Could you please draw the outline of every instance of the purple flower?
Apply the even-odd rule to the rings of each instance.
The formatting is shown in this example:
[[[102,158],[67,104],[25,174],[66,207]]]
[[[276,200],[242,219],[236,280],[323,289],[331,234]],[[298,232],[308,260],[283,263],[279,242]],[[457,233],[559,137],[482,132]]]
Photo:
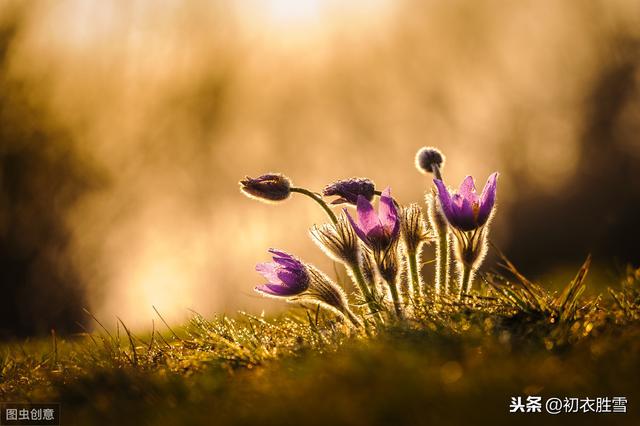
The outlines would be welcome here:
[[[337,196],[341,197],[332,202],[332,204],[343,204],[341,203],[357,204],[358,200],[358,196],[363,196],[366,200],[371,201],[373,198],[375,190],[375,185],[371,180],[364,178],[353,178],[337,181],[325,187],[323,191],[323,196]]]
[[[489,177],[481,195],[477,195],[473,177],[467,176],[462,183],[458,192],[451,195],[443,182],[438,179],[433,179],[438,189],[439,198],[442,210],[451,226],[462,231],[470,231],[478,228],[484,225],[490,217],[494,207],[495,202],[498,172],[496,172]]]
[[[376,213],[371,203],[360,194],[357,199],[357,208],[358,222],[357,224],[345,209],[345,212],[354,230],[360,239],[369,247],[375,250],[384,250],[390,246],[398,237],[400,228],[400,222],[398,213],[393,200],[390,195],[390,188],[386,188],[380,197],[378,214]]]
[[[256,178],[245,177],[245,179],[240,181],[241,191],[247,196],[264,201],[279,201],[287,199],[290,194],[291,181],[286,176],[279,174],[266,174]]]
[[[309,288],[310,279],[307,267],[293,256],[281,251],[270,249],[269,252],[273,254],[273,262],[257,264],[256,270],[266,278],[269,282],[265,284],[257,286],[255,290],[266,295],[282,297],[287,297],[297,295],[305,291]]]

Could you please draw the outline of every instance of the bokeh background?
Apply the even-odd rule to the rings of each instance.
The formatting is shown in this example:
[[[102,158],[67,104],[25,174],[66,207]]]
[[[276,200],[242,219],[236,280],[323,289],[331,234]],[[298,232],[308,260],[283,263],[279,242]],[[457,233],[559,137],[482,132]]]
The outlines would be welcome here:
[[[238,194],[239,178],[280,170],[300,185],[317,191],[334,179],[368,175],[380,188],[391,186],[400,203],[421,200],[430,180],[413,169],[413,154],[423,145],[439,146],[448,156],[444,177],[454,186],[468,173],[483,183],[490,172],[500,170],[499,209],[492,231],[493,239],[525,272],[553,287],[569,276],[588,253],[595,255],[598,276],[615,280],[616,270],[640,259],[640,2],[636,0],[567,1],[549,0],[498,1],[286,0],[221,1],[133,0],[0,1],[0,335],[4,337],[46,333],[52,328],[69,334],[88,324],[85,306],[110,325],[117,315],[134,328],[150,327],[154,304],[168,321],[178,321],[195,312],[276,311],[284,306],[255,296],[251,288],[261,280],[252,265],[267,259],[266,248],[279,247],[297,254],[331,272],[332,266],[306,236],[310,224],[326,220],[312,201],[297,196],[278,206],[259,204]]]

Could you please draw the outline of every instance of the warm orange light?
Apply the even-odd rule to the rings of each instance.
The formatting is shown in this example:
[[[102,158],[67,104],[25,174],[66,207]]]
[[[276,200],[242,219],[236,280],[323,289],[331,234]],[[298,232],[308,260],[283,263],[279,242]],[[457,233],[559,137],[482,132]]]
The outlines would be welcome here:
[[[264,6],[267,17],[275,24],[279,26],[304,26],[312,24],[317,24],[321,18],[323,2],[320,0],[268,0],[264,2]]]

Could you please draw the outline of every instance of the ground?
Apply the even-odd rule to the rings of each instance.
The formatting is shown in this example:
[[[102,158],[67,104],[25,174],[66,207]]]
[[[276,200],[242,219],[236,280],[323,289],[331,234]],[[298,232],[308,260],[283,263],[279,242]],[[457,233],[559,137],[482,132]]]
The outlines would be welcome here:
[[[257,317],[240,313],[232,318],[223,316],[208,320],[198,315],[182,327],[163,325],[162,331],[135,336],[122,324],[114,331],[103,329],[82,336],[7,343],[2,346],[0,396],[3,401],[60,402],[64,425],[97,425],[309,424],[384,425],[419,424],[601,424],[640,425],[640,387],[637,382],[640,375],[640,272],[630,270],[628,276],[599,298],[580,299],[580,273],[565,290],[556,295],[538,293],[539,300],[524,295],[531,282],[495,286],[463,302],[443,301],[416,306],[414,319],[401,323],[390,323],[377,329],[355,330],[332,315],[299,307],[278,317]],[[626,413],[574,413],[555,416],[535,413],[509,413],[511,398],[529,396],[569,398],[627,397]],[[541,288],[530,287],[532,295]]]

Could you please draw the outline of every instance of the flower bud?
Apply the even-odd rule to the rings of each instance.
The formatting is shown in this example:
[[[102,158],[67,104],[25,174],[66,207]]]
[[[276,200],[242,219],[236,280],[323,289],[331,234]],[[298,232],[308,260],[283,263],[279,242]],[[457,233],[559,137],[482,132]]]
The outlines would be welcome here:
[[[291,192],[291,183],[288,177],[281,174],[266,174],[256,178],[246,177],[244,180],[240,181],[241,191],[242,192],[249,197],[262,201],[272,202],[281,201],[287,199]]]
[[[323,191],[323,196],[339,196],[339,198],[333,201],[332,204],[337,204],[348,203],[356,206],[359,195],[363,196],[367,201],[371,201],[375,193],[375,185],[371,180],[364,178],[349,178],[351,179],[339,180],[325,187]]]
[[[416,167],[420,172],[425,174],[430,173],[435,173],[436,171],[434,167],[435,165],[440,170],[444,165],[445,157],[437,148],[431,147],[423,147],[417,152],[415,160]]]

